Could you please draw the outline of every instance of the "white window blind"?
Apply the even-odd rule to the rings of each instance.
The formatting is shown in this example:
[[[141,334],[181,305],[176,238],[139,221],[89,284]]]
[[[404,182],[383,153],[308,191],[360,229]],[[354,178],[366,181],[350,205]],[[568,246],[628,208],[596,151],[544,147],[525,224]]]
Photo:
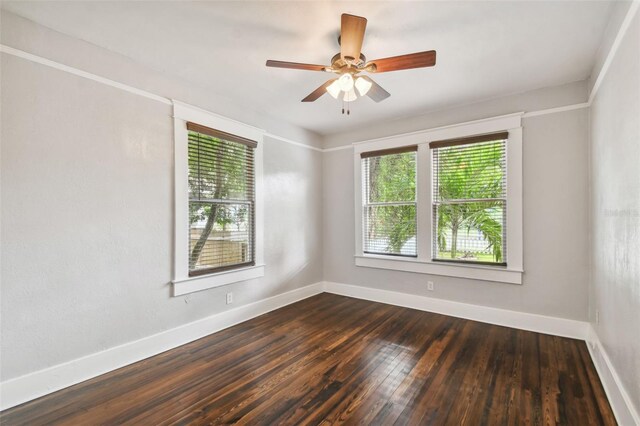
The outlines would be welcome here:
[[[433,195],[432,203],[433,225],[433,260],[506,266],[507,199],[506,144],[508,132],[459,139],[431,142]]]
[[[188,121],[188,172],[189,206],[189,275],[193,276],[255,265],[255,201],[254,152],[257,142],[195,124]]]
[[[395,149],[361,153],[363,194],[363,247],[365,253],[417,257],[416,226],[416,146],[409,146]]]

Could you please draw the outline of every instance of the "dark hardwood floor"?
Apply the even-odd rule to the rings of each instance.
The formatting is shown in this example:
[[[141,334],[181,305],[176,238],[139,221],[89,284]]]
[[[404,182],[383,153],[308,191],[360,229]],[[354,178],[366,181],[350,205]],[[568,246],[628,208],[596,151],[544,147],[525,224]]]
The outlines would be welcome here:
[[[335,424],[339,423],[429,425],[451,424],[490,425],[543,424],[616,424],[584,342],[492,325],[409,309],[354,299],[325,293],[272,312],[194,342],[3,412],[0,419],[4,425],[71,424],[75,425],[116,424],[156,425],[167,424]]]

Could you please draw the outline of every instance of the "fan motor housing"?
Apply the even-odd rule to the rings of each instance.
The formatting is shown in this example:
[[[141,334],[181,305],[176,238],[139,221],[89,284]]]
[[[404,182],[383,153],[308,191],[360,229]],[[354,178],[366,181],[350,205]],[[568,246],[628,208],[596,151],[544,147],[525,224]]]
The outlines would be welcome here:
[[[338,70],[350,64],[347,61],[343,60],[340,53],[338,53],[332,57],[331,62],[331,66],[334,70]],[[357,68],[361,68],[366,62],[366,56],[361,53],[358,61],[350,61],[353,66]]]

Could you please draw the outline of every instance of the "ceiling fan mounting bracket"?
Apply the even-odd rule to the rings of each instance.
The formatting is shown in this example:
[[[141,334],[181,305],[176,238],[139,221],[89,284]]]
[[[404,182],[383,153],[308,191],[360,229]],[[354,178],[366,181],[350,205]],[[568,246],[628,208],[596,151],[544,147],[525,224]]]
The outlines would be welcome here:
[[[344,69],[354,69],[354,71],[361,71],[366,63],[366,57],[361,53],[357,62],[351,57],[342,58],[340,53],[338,53],[332,57],[331,62],[331,69],[335,72],[342,72],[347,71]]]

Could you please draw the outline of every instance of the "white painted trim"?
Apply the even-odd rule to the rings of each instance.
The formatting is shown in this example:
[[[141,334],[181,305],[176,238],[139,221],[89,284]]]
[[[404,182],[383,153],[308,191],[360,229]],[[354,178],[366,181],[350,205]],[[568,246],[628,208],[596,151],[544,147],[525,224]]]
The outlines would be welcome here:
[[[594,84],[591,90],[588,100],[588,104],[591,105],[599,89],[621,43],[625,36],[627,31],[637,12],[640,7],[640,1],[634,0],[628,10],[606,58],[601,68]]]
[[[416,144],[443,139],[455,138],[482,134],[519,127],[521,126],[521,119],[523,112],[514,113],[470,121],[405,133],[355,142],[352,144],[356,153],[368,151],[375,149],[381,149],[392,148],[413,143]]]
[[[260,143],[266,131],[256,127],[206,110],[177,100],[172,100],[173,108],[173,117],[185,121],[189,121],[249,139]]]
[[[605,350],[593,325],[589,324],[587,340],[587,346],[593,362],[617,421],[621,425],[633,425],[640,426],[640,415],[622,382],[619,375]],[[587,104],[591,106],[612,63],[615,55],[640,7],[640,1],[634,0],[630,6],[613,43],[591,90]],[[589,160],[591,160],[591,144],[589,144]],[[591,185],[591,175],[588,183]],[[593,191],[589,191],[590,197]]]
[[[348,145],[339,146],[330,148],[326,148],[321,151],[323,152],[331,152],[349,149],[352,149],[352,145],[350,144],[346,144]]]
[[[363,222],[363,216],[365,201],[363,194],[362,169],[362,160],[360,155],[354,155],[353,158],[354,181],[353,179],[354,189],[354,193],[355,227],[355,249],[357,254],[362,254],[364,249]]]
[[[279,140],[287,143],[293,145],[313,150],[319,152],[324,152],[324,150],[323,149],[308,145],[302,143],[296,142],[290,139],[270,133],[266,132],[263,136]]]
[[[535,111],[525,112],[518,112],[497,117],[477,120],[457,124],[449,125],[423,130],[403,133],[374,139],[357,141],[349,144],[330,148],[325,148],[322,152],[329,152],[348,149],[356,145],[396,138],[397,137],[401,137],[419,135],[430,132],[443,130],[465,125],[479,123],[501,117],[502,118],[506,118],[514,116],[519,116],[522,118],[526,118],[569,111],[577,109],[586,108],[590,107],[590,103],[586,102],[587,103],[581,103],[568,105]]]
[[[441,275],[514,284],[522,284],[523,258],[523,202],[522,113],[515,113],[442,127],[355,143],[353,153],[354,168],[355,266],[405,271],[417,273]],[[431,174],[432,155],[427,144],[432,141],[491,133],[497,131],[508,131],[507,150],[507,233],[506,256],[508,267],[471,267],[467,265],[432,262],[432,201]],[[412,145],[418,145],[416,185],[418,225],[416,236],[419,251],[417,258],[405,258],[397,256],[384,256],[365,254],[363,248],[363,221],[364,201],[362,197],[362,186],[361,153],[369,151],[397,148]]]
[[[506,219],[507,223],[507,243],[506,254],[507,268],[511,270],[524,271],[524,263],[523,249],[524,245],[523,196],[524,187],[523,174],[524,169],[523,162],[523,132],[522,127],[508,129],[509,135],[507,141],[507,215]]]
[[[522,117],[527,118],[557,113],[590,107],[590,103],[586,102],[585,103],[581,103],[569,105],[553,108],[543,110],[528,112],[524,113]]]
[[[583,340],[587,337],[588,324],[587,322],[508,310],[464,303],[441,299],[360,286],[325,281],[324,288],[326,292],[345,296],[431,312],[502,326]]]
[[[188,276],[188,256],[189,238],[188,229],[185,228],[189,222],[188,197],[188,141],[186,125],[184,120],[174,119],[174,226],[173,275],[174,281]],[[175,287],[173,291],[175,296]]]
[[[357,141],[350,144],[329,148],[323,149],[323,152],[329,152],[348,149],[355,145],[401,137],[417,135],[421,135],[425,133],[438,130],[438,131],[453,128],[460,126],[482,122],[487,120],[491,120],[494,118],[489,118],[451,125],[422,130],[384,137],[374,139]],[[564,112],[579,109],[588,108],[592,105],[588,102],[582,103],[568,105],[535,111],[525,112],[519,112],[505,115],[500,117],[520,116],[522,118],[527,118]]]
[[[640,415],[636,409],[609,357],[602,345],[594,328],[588,322],[547,316],[463,303],[447,300],[360,286],[331,282],[324,282],[324,292],[420,310],[497,325],[586,341],[588,349],[618,424],[628,426],[635,425],[640,426]]]
[[[45,369],[0,383],[0,411],[9,408],[92,378],[185,344],[274,310],[321,293],[324,285],[320,282],[215,314],[211,316],[131,342]]]
[[[170,99],[146,91],[106,78],[69,66],[17,49],[4,45],[0,44],[0,52],[6,53],[18,57],[75,75],[85,78],[125,91],[159,102],[170,105],[172,104]]]
[[[431,152],[427,143],[423,143],[418,145],[416,156],[416,230],[417,256],[416,260],[419,262],[427,262],[431,260],[433,256],[432,249],[432,208],[420,208],[420,206],[431,206],[432,187]],[[430,167],[420,167],[420,165],[427,165]],[[356,258],[356,265],[359,263]]]
[[[70,73],[100,83],[166,104],[172,105],[172,100],[168,98],[158,95],[91,73],[66,65],[8,46],[0,44],[0,52],[4,53]],[[537,111],[532,111],[524,113],[516,113],[522,115],[522,117],[532,117],[540,115],[556,113],[581,108],[589,107],[598,88],[594,85],[589,101],[590,102]],[[329,148],[318,148],[267,132],[265,135],[293,145],[302,147],[324,153],[350,149],[352,149],[352,144],[343,145]],[[631,7],[623,24],[614,44],[616,50],[622,38],[628,27],[631,20],[629,13],[638,9],[636,2]],[[597,80],[602,80],[605,72],[615,53],[613,47],[607,58],[607,68],[603,67]],[[432,129],[433,130],[446,128],[451,126],[442,126],[444,127]],[[407,133],[403,135],[409,135],[412,133]]]
[[[522,284],[522,279],[523,271],[510,268],[475,265],[458,264],[443,262],[436,262],[428,260],[422,261],[407,257],[375,255],[355,255],[355,266],[408,272],[462,278],[485,281],[489,281],[512,284]]]
[[[587,102],[568,105],[541,110],[524,112],[520,113],[523,118],[527,118],[563,112],[590,107],[618,49],[633,19],[640,8],[640,0],[633,0],[627,12],[612,46],[592,88]],[[324,149],[323,152],[335,151],[349,148],[349,145],[345,145]],[[352,144],[366,143],[370,141],[387,139],[395,136],[376,139],[353,142]],[[404,133],[396,136],[408,136],[414,134],[419,134],[425,131],[419,131]],[[444,126],[431,130],[443,129],[452,126]]]
[[[173,296],[179,296],[208,289],[228,285],[237,282],[246,281],[265,276],[265,265],[257,265],[250,267],[220,272],[215,274],[190,277],[184,279],[172,281],[173,287]]]
[[[147,337],[0,383],[0,410],[4,410],[128,365],[180,346],[277,309],[324,292],[447,315],[491,324],[588,341],[589,350],[618,422],[622,425],[640,424],[639,417],[617,374],[592,327],[586,322],[507,310],[373,288],[330,282],[319,282],[232,309],[168,330]]]
[[[173,105],[174,101],[168,98],[140,89],[88,72],[44,58],[6,45],[0,44],[0,52],[14,56],[56,69],[103,84],[168,105]],[[287,143],[321,152],[324,150],[269,133],[266,133],[270,137],[275,138]]]
[[[630,397],[623,385],[621,380],[610,359],[599,339],[597,333],[592,324],[589,324],[587,340],[587,346],[590,354],[593,361],[618,424],[623,425],[633,425],[640,426],[640,414],[636,410]]]
[[[173,101],[174,109],[174,173],[175,177],[174,192],[174,262],[173,295],[176,296],[257,278],[264,275],[264,243],[263,239],[264,231],[263,151],[264,151],[263,130],[178,101]],[[257,142],[254,159],[255,185],[255,241],[255,267],[209,274],[195,278],[189,276],[188,265],[189,238],[188,203],[188,137],[187,122],[192,122],[249,139]]]

